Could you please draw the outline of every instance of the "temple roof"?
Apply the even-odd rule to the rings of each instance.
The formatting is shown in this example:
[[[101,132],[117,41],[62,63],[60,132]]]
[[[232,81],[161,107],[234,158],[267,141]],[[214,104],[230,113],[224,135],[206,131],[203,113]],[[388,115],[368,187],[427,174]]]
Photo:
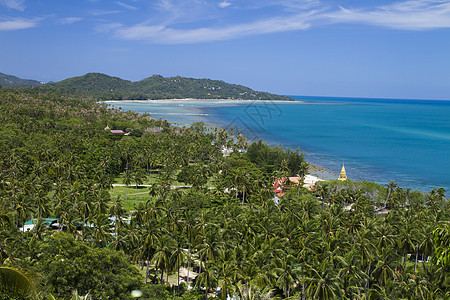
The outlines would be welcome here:
[[[344,163],[343,164],[338,180],[345,181],[343,180],[347,180],[347,177],[345,168]]]

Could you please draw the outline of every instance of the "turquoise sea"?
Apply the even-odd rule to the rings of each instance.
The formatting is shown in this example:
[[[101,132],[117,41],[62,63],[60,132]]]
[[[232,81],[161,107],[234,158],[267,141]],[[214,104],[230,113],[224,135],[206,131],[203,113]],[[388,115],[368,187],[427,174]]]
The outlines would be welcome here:
[[[401,186],[428,192],[432,189],[440,187],[450,191],[450,101],[346,98],[299,96],[290,96],[299,101],[291,102],[234,101],[230,102],[216,101],[211,102],[201,101],[126,102],[111,103],[123,109],[146,113],[154,117],[184,124],[200,121],[217,126],[227,127],[231,126],[246,135],[250,141],[262,139],[268,143],[298,148],[307,153],[308,160],[331,171],[331,174],[322,174],[326,177],[337,176],[344,161],[349,179],[366,180],[384,184],[393,180]]]

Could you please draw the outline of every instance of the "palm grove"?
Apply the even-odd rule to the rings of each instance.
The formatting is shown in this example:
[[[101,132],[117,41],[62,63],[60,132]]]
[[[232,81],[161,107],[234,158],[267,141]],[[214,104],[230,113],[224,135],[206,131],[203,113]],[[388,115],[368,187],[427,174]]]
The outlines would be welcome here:
[[[2,299],[41,298],[69,299],[74,294],[90,296],[94,299],[129,299],[133,290],[141,291],[143,299],[199,299],[211,297],[226,299],[227,295],[245,299],[289,298],[296,299],[446,299],[449,295],[449,211],[444,189],[439,188],[427,194],[400,188],[393,182],[383,186],[368,182],[324,182],[312,192],[293,184],[279,201],[274,201],[273,183],[275,179],[305,175],[309,168],[301,152],[269,146],[262,142],[247,145],[244,137],[222,129],[207,128],[201,123],[186,127],[172,126],[167,121],[153,119],[148,116],[109,108],[90,101],[43,91],[1,90],[0,167],[0,272]],[[18,228],[31,218],[37,218],[35,229],[21,233]],[[51,230],[42,222],[49,217],[58,217],[58,228]],[[106,125],[129,132],[129,136],[115,135],[103,129]],[[13,283],[14,272],[30,280],[26,286]],[[150,191],[138,200],[132,197],[144,183]],[[125,184],[125,194],[116,195],[114,183]],[[233,148],[234,152],[228,157],[222,156],[221,147]],[[180,270],[187,271],[182,284]]]

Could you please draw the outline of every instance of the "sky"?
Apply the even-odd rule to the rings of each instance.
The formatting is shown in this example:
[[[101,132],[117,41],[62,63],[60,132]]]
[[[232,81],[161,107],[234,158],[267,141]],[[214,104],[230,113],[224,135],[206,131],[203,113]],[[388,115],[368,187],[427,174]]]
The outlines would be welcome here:
[[[450,99],[450,1],[428,0],[387,1],[383,0],[192,0],[0,0],[0,72],[24,78],[47,82],[57,81],[91,72],[99,72],[137,82],[152,75],[210,78],[247,86],[255,90],[290,95],[424,99]]]

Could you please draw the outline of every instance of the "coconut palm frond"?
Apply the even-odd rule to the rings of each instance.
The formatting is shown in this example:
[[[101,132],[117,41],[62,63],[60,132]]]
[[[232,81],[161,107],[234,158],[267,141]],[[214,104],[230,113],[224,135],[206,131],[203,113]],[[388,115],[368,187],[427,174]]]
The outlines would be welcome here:
[[[10,267],[0,267],[0,291],[4,293],[13,297],[21,297],[26,298],[37,299],[37,293],[33,283],[27,275],[21,271]]]

